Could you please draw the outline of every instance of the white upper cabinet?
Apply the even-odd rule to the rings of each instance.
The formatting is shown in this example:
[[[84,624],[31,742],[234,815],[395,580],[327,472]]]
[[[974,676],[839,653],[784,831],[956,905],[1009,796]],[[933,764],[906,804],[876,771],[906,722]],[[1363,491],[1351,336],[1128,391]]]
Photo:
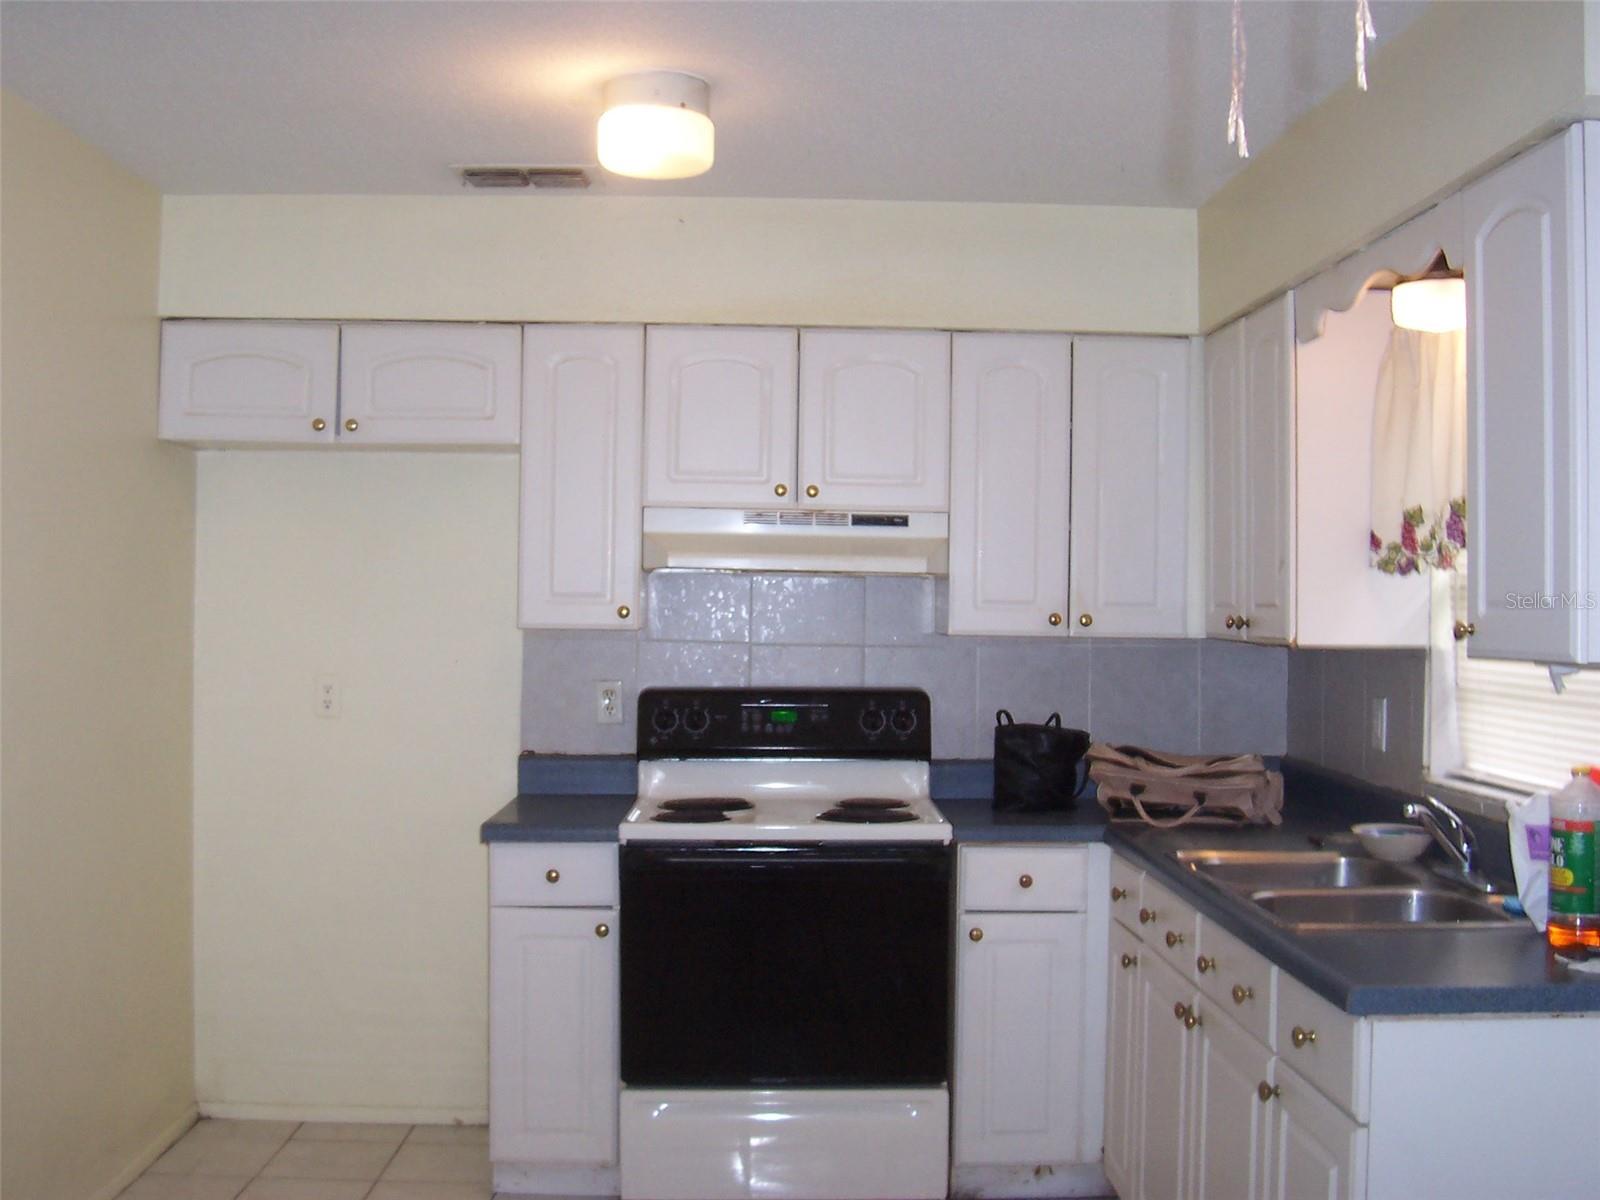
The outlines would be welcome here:
[[[521,329],[515,325],[428,323],[345,324],[341,329],[339,439],[349,444],[517,445],[520,417]]]
[[[895,511],[945,511],[949,497],[950,381],[951,334],[940,332],[862,330],[806,330],[801,333],[798,484],[800,505],[811,508]]]
[[[1064,335],[1038,334],[960,333],[954,335],[951,434],[955,451],[951,459],[949,632],[953,634],[1065,634],[1071,446],[1071,340]]]
[[[643,329],[638,326],[554,326],[528,326],[524,331],[519,622],[523,627],[638,628],[642,617],[640,562],[642,512],[640,491],[643,406]]]
[[[1600,575],[1595,559],[1600,518],[1593,501],[1600,464],[1600,438],[1595,433],[1591,343],[1600,347],[1600,314],[1586,305],[1584,255],[1600,266],[1600,173],[1593,124],[1568,130],[1474,183],[1462,192],[1467,252],[1469,467],[1468,493],[1469,653],[1475,656],[1559,662],[1600,661],[1600,616],[1584,608]],[[1596,182],[1586,193],[1598,216],[1585,229],[1585,140],[1589,171]]]
[[[763,506],[794,502],[796,457],[797,333],[796,329],[652,326],[646,333],[645,436],[645,503],[650,505]]]
[[[1090,636],[1183,636],[1186,631],[1189,488],[1189,346],[1185,340],[1152,338],[1081,338],[1074,340],[1072,378],[1071,633]]]
[[[1208,634],[1274,642],[1288,641],[1293,637],[1294,429],[1294,358],[1292,294],[1286,294],[1206,340],[1208,432],[1208,555],[1210,570],[1206,625]]]
[[[300,444],[331,443],[335,437],[338,395],[339,328],[331,323],[182,320],[163,322],[158,432],[163,440]]]

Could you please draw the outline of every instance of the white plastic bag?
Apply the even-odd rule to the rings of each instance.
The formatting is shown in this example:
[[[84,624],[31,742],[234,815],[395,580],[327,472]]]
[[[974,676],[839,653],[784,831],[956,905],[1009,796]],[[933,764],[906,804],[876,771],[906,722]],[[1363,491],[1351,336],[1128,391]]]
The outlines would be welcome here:
[[[1544,791],[1516,797],[1507,801],[1510,849],[1519,898],[1527,916],[1539,931],[1545,931],[1548,917],[1548,889],[1550,826],[1550,795]]]

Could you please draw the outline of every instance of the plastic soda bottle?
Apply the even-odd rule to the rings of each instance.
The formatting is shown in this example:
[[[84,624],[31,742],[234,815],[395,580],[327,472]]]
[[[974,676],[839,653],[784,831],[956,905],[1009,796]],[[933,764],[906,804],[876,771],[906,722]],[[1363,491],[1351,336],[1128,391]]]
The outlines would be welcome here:
[[[1551,798],[1548,942],[1554,949],[1600,952],[1600,853],[1597,844],[1597,828],[1600,824],[1600,767],[1574,767],[1571,781]]]

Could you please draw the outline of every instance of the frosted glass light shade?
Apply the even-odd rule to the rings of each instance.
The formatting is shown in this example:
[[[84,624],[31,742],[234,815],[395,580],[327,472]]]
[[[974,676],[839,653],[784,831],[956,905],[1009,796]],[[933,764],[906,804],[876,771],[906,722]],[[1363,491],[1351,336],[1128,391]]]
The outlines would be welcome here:
[[[598,123],[598,157],[602,166],[611,173],[638,178],[667,180],[687,178],[702,174],[712,166],[714,157],[714,127],[708,115],[709,87],[702,78],[677,72],[653,71],[626,76],[610,81],[604,89],[604,112]]]
[[[1462,331],[1466,326],[1465,283],[1461,278],[1424,278],[1398,284],[1391,291],[1391,317],[1397,326],[1432,333]]]

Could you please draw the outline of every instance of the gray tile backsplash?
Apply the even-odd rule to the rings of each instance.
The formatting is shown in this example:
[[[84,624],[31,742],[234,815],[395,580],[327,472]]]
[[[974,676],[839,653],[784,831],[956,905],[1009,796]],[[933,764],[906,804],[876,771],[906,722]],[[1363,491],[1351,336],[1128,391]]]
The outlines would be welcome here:
[[[939,633],[948,596],[944,581],[923,577],[758,574],[664,569],[648,576],[646,629],[638,634],[532,630],[525,635],[522,729],[525,749],[560,754],[632,753],[637,690],[654,685],[905,685],[923,687],[932,699],[937,758],[988,758],[996,708],[1008,708],[1019,721],[1042,721],[1050,712],[1104,740],[1130,741],[1176,752],[1245,751],[1279,754],[1285,752],[1290,651],[1190,640],[1093,640],[952,637]],[[596,723],[595,683],[607,679],[623,680],[625,720],[620,726]]]
[[[1288,655],[1287,753],[1380,785],[1415,792],[1422,782],[1426,733],[1426,652],[1419,649],[1339,650],[1291,650]],[[1373,738],[1373,704],[1381,700],[1388,700],[1386,748],[1380,749]]]

